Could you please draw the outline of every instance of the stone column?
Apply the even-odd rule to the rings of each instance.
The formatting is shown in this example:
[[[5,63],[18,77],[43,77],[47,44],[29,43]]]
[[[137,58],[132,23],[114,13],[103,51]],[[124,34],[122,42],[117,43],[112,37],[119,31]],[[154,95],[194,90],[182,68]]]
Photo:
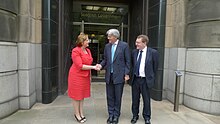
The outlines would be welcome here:
[[[40,94],[39,96],[41,89],[41,64],[41,38],[40,40],[41,34],[41,18],[40,11],[37,9],[42,9],[38,6],[42,5],[40,0],[19,0],[19,6],[18,21],[19,29],[18,36],[19,34],[18,43],[18,68],[19,90],[19,104],[21,109],[29,109],[36,101],[41,99]]]
[[[167,98],[169,101],[174,102],[175,84],[175,77],[176,79],[175,71],[179,71],[184,75],[182,76],[181,77],[180,88],[180,92],[179,103],[182,104],[183,102],[183,91],[184,87],[185,67],[185,53],[186,55],[185,41],[186,13],[185,14],[186,6],[186,0],[167,0],[166,25],[165,48],[164,71],[163,90],[164,90],[163,94],[163,98]]]

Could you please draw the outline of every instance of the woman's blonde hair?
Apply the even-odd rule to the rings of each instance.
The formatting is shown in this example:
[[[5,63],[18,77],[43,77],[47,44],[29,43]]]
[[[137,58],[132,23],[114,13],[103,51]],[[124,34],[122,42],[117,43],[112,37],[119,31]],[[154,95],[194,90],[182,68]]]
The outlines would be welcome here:
[[[77,38],[76,45],[76,46],[81,47],[82,46],[84,41],[88,39],[88,35],[83,33],[82,31],[78,36]]]

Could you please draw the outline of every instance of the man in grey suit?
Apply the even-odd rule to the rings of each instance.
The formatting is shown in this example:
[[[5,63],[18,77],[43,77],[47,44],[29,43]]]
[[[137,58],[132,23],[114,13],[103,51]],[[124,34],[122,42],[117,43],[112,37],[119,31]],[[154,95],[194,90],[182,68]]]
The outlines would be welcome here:
[[[107,37],[109,41],[109,43],[105,45],[104,54],[104,58],[100,64],[97,64],[98,67],[106,70],[105,74],[106,88],[107,103],[108,109],[109,118],[107,119],[107,123],[110,124],[117,124],[119,120],[121,107],[121,102],[123,90],[124,85],[125,81],[129,80],[130,60],[130,54],[129,47],[127,43],[119,40],[120,35],[118,30],[116,29],[111,29],[107,31]]]
[[[151,48],[147,46],[149,41],[148,37],[145,35],[139,35],[137,38],[135,43],[136,47],[137,48],[132,51],[132,67],[133,67],[131,84],[132,90],[132,111],[133,117],[131,121],[132,124],[136,123],[139,117],[140,93],[141,95],[142,93],[143,105],[143,117],[145,120],[145,124],[150,124],[151,115],[150,96],[150,90],[153,86],[155,81],[157,69],[158,67],[158,52],[154,49]]]

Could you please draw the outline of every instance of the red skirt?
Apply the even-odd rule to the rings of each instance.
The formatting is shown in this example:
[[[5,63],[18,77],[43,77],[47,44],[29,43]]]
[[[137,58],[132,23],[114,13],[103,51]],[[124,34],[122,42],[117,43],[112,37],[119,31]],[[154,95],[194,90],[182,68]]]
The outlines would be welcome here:
[[[76,100],[81,100],[85,98],[87,98],[91,96],[90,91],[90,75],[86,76],[87,77],[83,76],[74,76],[70,71],[70,74],[68,74],[73,76],[69,76],[68,79],[68,96],[73,99]]]

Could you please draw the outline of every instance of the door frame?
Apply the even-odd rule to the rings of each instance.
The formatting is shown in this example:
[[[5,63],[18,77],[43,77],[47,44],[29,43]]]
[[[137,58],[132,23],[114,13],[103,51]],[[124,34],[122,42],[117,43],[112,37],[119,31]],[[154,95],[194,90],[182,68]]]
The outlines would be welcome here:
[[[73,26],[79,25],[78,26],[80,25],[80,29],[82,29],[79,31],[84,32],[84,29],[85,25],[90,25],[105,26],[114,26],[119,27],[120,30],[119,30],[121,38],[120,36],[120,39],[123,40],[124,30],[124,28],[128,28],[126,29],[129,31],[128,29],[129,28],[127,24],[126,26],[123,22],[120,24],[105,23],[96,23],[88,22],[84,22],[84,20],[80,21],[82,22],[75,22],[71,23],[73,24]],[[127,35],[127,40],[129,38]],[[130,33],[128,31],[128,34]]]

